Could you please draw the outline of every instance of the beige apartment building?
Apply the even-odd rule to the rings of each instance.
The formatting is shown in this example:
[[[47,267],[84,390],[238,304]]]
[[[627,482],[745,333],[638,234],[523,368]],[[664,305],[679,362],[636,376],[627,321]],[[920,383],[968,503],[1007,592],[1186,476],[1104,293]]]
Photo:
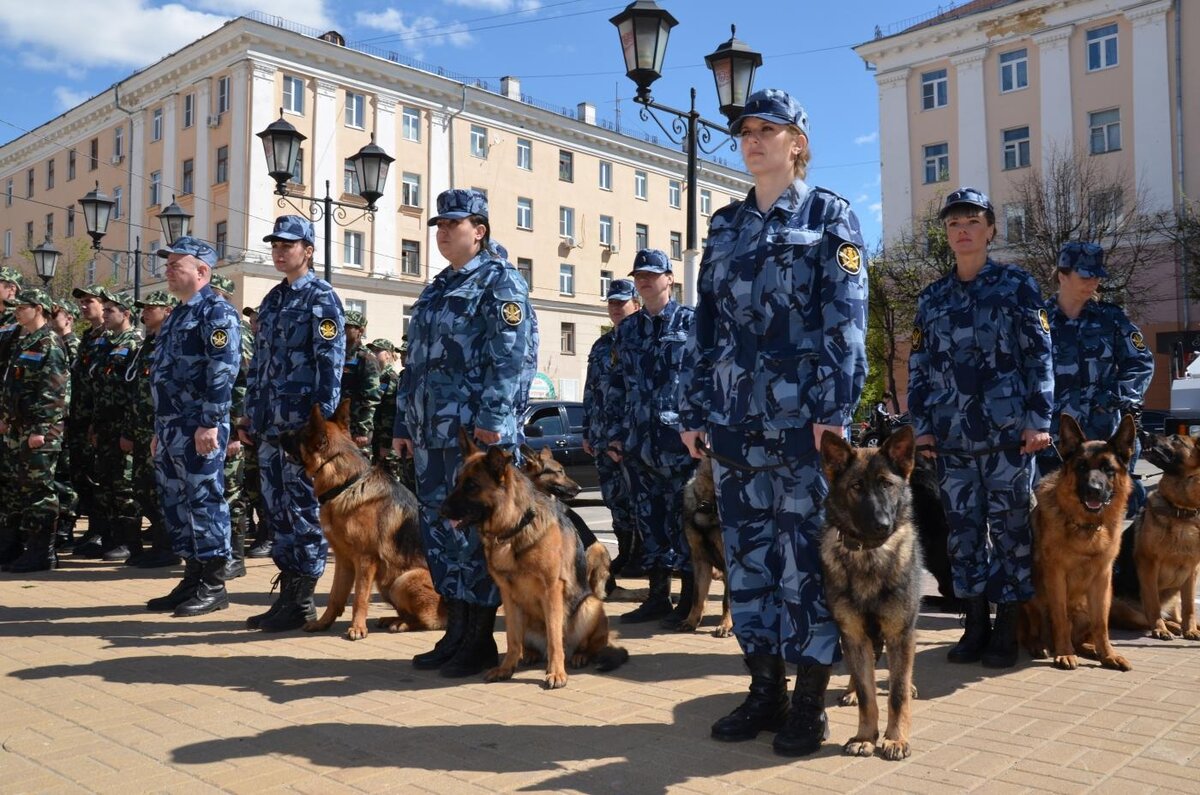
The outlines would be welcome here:
[[[962,184],[986,190],[996,208],[1001,259],[1005,240],[1022,232],[1025,208],[1014,202],[1014,183],[1057,152],[1075,151],[1097,159],[1106,173],[1128,176],[1127,196],[1141,195],[1145,212],[1169,212],[1181,196],[1200,197],[1200,40],[1200,4],[1189,0],[974,0],[888,35],[880,31],[875,39],[854,48],[875,72],[879,97],[884,242],[894,241],[909,232],[928,207]],[[1182,267],[1173,247],[1164,243],[1159,264],[1139,274],[1138,289],[1153,290],[1157,300],[1136,319],[1151,341],[1158,332],[1197,328],[1200,311],[1185,298]],[[1170,369],[1167,355],[1156,356],[1156,376],[1145,401],[1148,407],[1167,407]]]
[[[494,87],[403,64],[397,53],[345,47],[336,32],[320,35],[267,17],[239,18],[0,148],[0,229],[3,261],[33,274],[27,251],[48,236],[65,256],[82,262],[74,283],[105,281],[127,290],[133,282],[133,251],[152,252],[164,242],[157,214],[173,200],[194,216],[192,233],[214,243],[222,257],[217,269],[235,280],[239,304],[255,306],[278,280],[263,240],[277,215],[298,210],[280,206],[257,133],[282,116],[307,137],[291,188],[322,198],[328,183],[333,199],[362,204],[348,159],[372,138],[395,159],[372,222],[350,209],[333,224],[333,282],[345,305],[367,313],[369,338],[401,339],[412,304],[426,283],[445,266],[427,221],[439,192],[451,187],[476,187],[488,193],[492,233],[529,281],[541,335],[537,393],[580,398],[589,348],[608,322],[602,297],[608,280],[625,276],[639,247],[664,249],[677,265],[677,285],[683,281],[685,222],[685,157],[679,150],[619,132],[597,119],[594,106],[581,102],[575,109],[551,108],[522,95],[515,76]],[[701,163],[700,220],[750,189],[749,175],[719,163]],[[97,184],[118,205],[103,245],[126,253],[92,255],[78,201]],[[162,264],[142,253],[142,291],[162,286]],[[323,267],[323,221],[317,220],[317,269]]]

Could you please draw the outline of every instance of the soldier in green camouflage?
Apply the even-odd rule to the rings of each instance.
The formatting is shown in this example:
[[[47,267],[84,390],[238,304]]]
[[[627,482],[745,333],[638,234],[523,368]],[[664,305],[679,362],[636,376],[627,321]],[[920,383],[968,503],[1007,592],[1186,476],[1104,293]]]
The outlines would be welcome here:
[[[8,541],[6,545],[0,545],[0,565],[11,563],[20,553],[19,538],[15,527],[4,526],[9,515],[15,519],[18,512],[15,496],[18,473],[15,457],[0,445],[0,533]],[[0,378],[7,366],[15,342],[22,332],[14,311],[6,302],[14,298],[21,288],[23,278],[21,272],[9,267],[2,267],[0,271]]]
[[[363,343],[367,322],[363,312],[349,310],[345,314],[346,349],[341,382],[341,400],[350,400],[350,432],[353,440],[367,457],[371,457],[370,447],[374,428],[374,417],[380,401],[380,379],[378,365],[374,356],[368,351]]]
[[[243,489],[245,508],[247,542],[250,546],[245,553],[245,557],[254,558],[271,558],[273,536],[268,520],[266,521],[257,451],[255,447],[249,445],[245,452],[245,469]],[[258,333],[257,308],[246,305],[241,312],[247,318],[249,333],[243,328],[243,338],[253,340],[254,335]]]
[[[402,459],[393,451],[391,442],[396,412],[396,393],[401,375],[391,367],[401,354],[390,340],[380,338],[368,343],[367,348],[375,355],[379,366],[381,399],[375,415],[372,445],[372,462],[382,466],[396,479],[411,489],[415,488],[415,476],[411,458]]]
[[[82,539],[73,547],[73,556],[83,558],[100,558],[103,552],[105,539],[111,536],[111,530],[106,527],[96,504],[98,485],[94,477],[96,451],[89,438],[94,412],[94,395],[101,371],[98,363],[108,355],[110,336],[103,323],[103,302],[109,295],[107,289],[99,284],[74,289],[72,295],[78,301],[81,316],[90,326],[80,342],[77,356],[71,370],[71,401],[67,424],[67,455],[71,482],[78,496],[77,512],[88,516],[88,528]]]
[[[55,461],[61,449],[70,384],[65,350],[54,331],[46,324],[53,306],[45,291],[27,288],[4,302],[13,307],[21,332],[11,350],[0,389],[0,431],[3,435],[5,455],[13,459],[20,475],[16,483],[15,498],[21,509],[15,525],[5,522],[4,526],[25,539],[25,548],[20,556],[3,566],[4,570],[20,573],[53,569],[57,564],[54,548],[54,533],[58,515],[58,500],[54,485]],[[11,547],[12,539],[0,538],[0,547]]]
[[[246,575],[244,560],[249,508],[245,488],[247,460],[252,457],[246,454],[236,435],[232,433],[227,447],[224,467],[225,489],[224,495],[229,507],[231,526],[231,555],[227,562],[224,574],[225,581]],[[230,427],[236,427],[244,415],[248,373],[254,350],[254,335],[248,322],[243,315],[240,319],[241,343],[241,363],[232,391]],[[236,287],[231,278],[213,272],[209,285],[216,294],[232,305]]]
[[[59,519],[56,532],[56,550],[71,546],[78,513],[78,495],[71,480],[70,471],[68,445],[65,439],[56,464],[55,485],[59,500]],[[79,307],[70,299],[55,299],[49,324],[62,342],[66,351],[68,366],[72,368],[77,358],[80,342],[74,330],[74,325],[79,315]]]

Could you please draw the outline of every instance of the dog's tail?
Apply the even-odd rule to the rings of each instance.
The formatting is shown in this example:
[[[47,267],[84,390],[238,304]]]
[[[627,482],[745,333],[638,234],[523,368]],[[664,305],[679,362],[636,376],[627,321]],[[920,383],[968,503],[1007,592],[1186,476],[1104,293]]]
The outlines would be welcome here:
[[[610,633],[607,645],[594,656],[597,670],[601,672],[607,672],[615,670],[627,662],[630,656],[627,649],[612,644],[616,637],[616,633]]]

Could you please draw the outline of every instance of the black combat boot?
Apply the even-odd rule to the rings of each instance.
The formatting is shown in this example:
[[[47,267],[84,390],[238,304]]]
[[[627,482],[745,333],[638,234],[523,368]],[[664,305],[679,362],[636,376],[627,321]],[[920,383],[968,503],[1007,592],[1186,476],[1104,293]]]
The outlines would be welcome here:
[[[964,632],[961,638],[947,653],[947,661],[962,664],[979,662],[992,633],[988,601],[984,595],[962,599],[964,610]]]
[[[0,519],[0,569],[7,570],[9,565],[22,556],[25,547],[21,542],[21,537],[16,520]]]
[[[88,514],[88,528],[83,537],[72,549],[72,556],[83,559],[99,559],[103,553],[106,521],[100,517]]]
[[[680,624],[689,616],[694,604],[694,597],[695,579],[692,571],[685,571],[680,575],[681,588],[679,600],[674,609],[661,620],[661,627],[669,629],[678,629]]]
[[[118,545],[102,555],[102,559],[107,562],[124,562],[134,565],[142,553],[141,526],[141,517],[124,517],[114,521],[114,537]]]
[[[147,610],[158,612],[172,611],[180,605],[192,598],[201,582],[202,564],[198,559],[190,558],[185,561],[183,578],[176,585],[173,590],[164,596],[151,599],[147,602]]]
[[[106,521],[103,530],[101,553],[98,557],[105,562],[124,562],[130,555],[128,518],[118,517]]]
[[[797,667],[797,675],[789,712],[782,726],[777,732],[773,742],[773,748],[776,754],[792,757],[806,756],[817,751],[829,734],[824,702],[832,666],[815,664],[811,665],[802,664]]]
[[[454,599],[447,599],[447,623],[444,635],[431,650],[414,656],[412,660],[413,666],[420,670],[431,670],[439,668],[453,657],[465,637],[468,622],[469,606],[465,601]]]
[[[227,562],[224,577],[226,581],[246,576],[246,570],[244,562],[245,555],[246,523],[245,517],[243,515],[231,528],[231,556]]]
[[[619,530],[614,528],[613,533],[616,538],[618,546],[618,554],[612,561],[610,569],[614,576],[623,576],[624,569],[630,560],[630,554],[633,542],[633,535],[632,531],[623,529]]]
[[[995,623],[989,640],[981,656],[983,666],[991,668],[1009,668],[1016,665],[1018,658],[1017,625],[1022,603],[1016,602],[997,604]]]
[[[57,560],[54,548],[54,533],[57,517],[53,517],[29,530],[26,540],[25,549],[21,556],[6,566],[6,570],[12,573],[27,573],[54,569],[57,565]]]
[[[263,613],[249,617],[246,621],[246,628],[250,630],[258,630],[262,621],[272,617],[292,598],[291,591],[294,587],[294,576],[289,572],[279,571],[272,582],[272,593],[278,585],[280,592],[268,610]]]
[[[61,551],[69,550],[75,544],[74,533],[77,517],[72,514],[63,514],[59,516],[59,520],[55,536],[55,549]]]
[[[176,607],[173,613],[174,617],[193,617],[228,608],[229,604],[224,578],[227,562],[226,558],[212,558],[201,563],[200,581],[191,598]]]
[[[478,674],[498,665],[499,657],[494,635],[494,628],[497,606],[472,605],[468,605],[467,624],[463,639],[454,655],[440,667],[440,673],[443,677],[454,678],[461,678]]]
[[[150,524],[149,533],[151,541],[151,547],[130,564],[143,569],[166,567],[177,565],[181,559],[173,552],[171,540],[165,528],[165,521],[159,511],[159,515],[150,517]]]
[[[315,620],[317,616],[313,598],[317,577],[292,573],[290,597],[286,589],[281,595],[282,603],[276,612],[261,619],[258,623],[258,629],[265,632],[280,632],[302,628],[307,622]]]
[[[254,559],[261,558],[270,558],[273,545],[273,533],[268,526],[268,522],[260,519],[256,526],[256,531],[253,537],[253,543],[246,553],[246,557]]]
[[[786,685],[784,660],[777,655],[756,654],[745,656],[744,662],[751,675],[749,694],[745,701],[731,713],[715,722],[711,728],[711,738],[729,743],[754,739],[762,730],[779,731],[788,713],[789,705]]]
[[[632,611],[621,616],[621,623],[642,623],[663,618],[674,609],[669,597],[671,576],[669,570],[661,567],[650,569],[649,576],[649,592],[645,601]]]

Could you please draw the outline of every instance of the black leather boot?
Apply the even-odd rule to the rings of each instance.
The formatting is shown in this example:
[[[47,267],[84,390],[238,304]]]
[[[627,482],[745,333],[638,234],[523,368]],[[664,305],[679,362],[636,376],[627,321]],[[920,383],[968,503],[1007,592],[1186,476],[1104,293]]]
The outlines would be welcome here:
[[[270,529],[267,521],[260,518],[256,526],[256,531],[253,537],[253,543],[246,553],[246,557],[253,558],[270,558],[273,545],[273,533]]]
[[[961,638],[947,653],[947,661],[962,664],[979,662],[988,643],[992,632],[988,602],[985,596],[977,596],[962,600],[964,607],[964,632]]]
[[[0,570],[7,570],[12,563],[22,556],[24,549],[16,522],[16,520],[0,519]]]
[[[159,515],[150,517],[150,531],[151,547],[141,555],[132,565],[144,569],[164,567],[178,565],[180,558],[173,551],[171,541],[165,527],[165,520]]]
[[[286,590],[281,595],[282,603],[274,614],[266,616],[258,622],[258,628],[265,632],[280,632],[302,628],[307,622],[315,620],[317,616],[313,598],[317,577],[292,573],[291,580],[290,598]]]
[[[831,669],[829,665],[810,665],[800,664],[797,669],[797,676],[790,709],[782,727],[777,731],[773,743],[775,754],[792,757],[806,756],[817,751],[829,734],[824,705]]]
[[[4,568],[11,573],[24,573],[51,570],[57,567],[57,560],[54,548],[54,530],[57,518],[53,517],[49,521],[45,521],[40,525],[30,529],[26,540],[25,549],[22,555]]]
[[[751,675],[750,692],[745,701],[731,713],[715,722],[711,728],[711,738],[729,743],[754,739],[762,731],[779,731],[788,713],[789,706],[786,684],[784,660],[779,656],[767,654],[746,655],[744,662]]]
[[[1018,658],[1017,625],[1022,603],[1014,602],[997,604],[995,623],[989,640],[981,656],[983,666],[991,668],[1009,668],[1016,665]]]
[[[645,601],[632,611],[621,616],[621,623],[642,623],[663,618],[669,614],[673,608],[670,598],[670,573],[668,569],[659,567],[649,571],[649,592]]]
[[[612,561],[610,569],[614,576],[623,576],[623,572],[627,564],[630,560],[630,554],[633,541],[633,533],[628,530],[619,530],[614,528],[613,533],[616,538],[618,546],[618,554]]]
[[[59,518],[55,536],[55,548],[60,551],[69,549],[75,544],[74,533],[76,518],[73,514],[61,514]]]
[[[294,576],[289,572],[280,571],[273,580],[271,592],[275,591],[277,585],[281,591],[267,611],[247,618],[246,623],[246,628],[252,630],[259,630],[261,622],[274,616],[291,597],[291,590],[294,586]]]
[[[226,581],[242,577],[246,575],[244,547],[246,535],[246,521],[243,515],[231,528],[231,556],[227,562],[224,577]]]
[[[412,665],[419,670],[431,670],[439,668],[453,657],[465,637],[468,622],[469,606],[465,601],[454,599],[447,599],[447,625],[443,637],[439,639],[432,650],[413,656]]]
[[[131,554],[129,535],[129,519],[124,517],[116,517],[105,522],[102,540],[102,550],[99,557],[105,562],[124,562]]]
[[[498,608],[494,606],[468,605],[468,620],[463,640],[454,655],[440,667],[440,675],[450,678],[461,678],[478,674],[498,665],[499,657],[494,635],[495,616]]]
[[[72,548],[72,556],[84,559],[98,559],[102,556],[104,547],[105,527],[106,523],[101,517],[88,514],[88,528],[82,539]]]
[[[164,596],[151,599],[147,602],[147,609],[151,611],[172,611],[177,607],[192,598],[201,581],[202,565],[198,559],[186,559],[183,577],[171,592]]]
[[[661,626],[670,629],[677,629],[690,613],[694,604],[694,591],[695,583],[693,571],[686,571],[681,574],[680,596],[675,608],[662,619]]]
[[[126,562],[135,561],[142,554],[141,527],[141,517],[124,517],[114,521],[114,540],[118,543],[115,547],[103,553],[102,558],[105,562]]]
[[[193,617],[228,608],[229,604],[224,578],[227,562],[226,558],[212,558],[201,563],[200,581],[191,598],[176,607],[173,617]]]

